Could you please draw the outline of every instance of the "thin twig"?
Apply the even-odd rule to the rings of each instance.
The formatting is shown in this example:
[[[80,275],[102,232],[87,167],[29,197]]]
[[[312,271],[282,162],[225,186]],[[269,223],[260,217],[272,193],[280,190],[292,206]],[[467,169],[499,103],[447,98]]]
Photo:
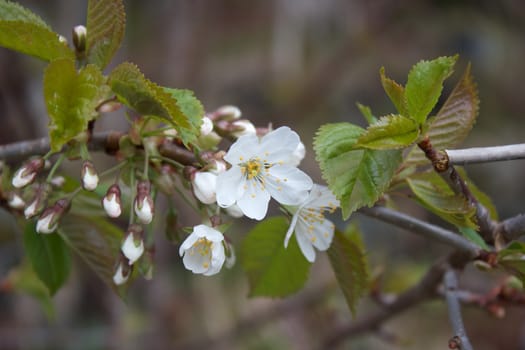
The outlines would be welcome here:
[[[512,145],[508,145],[489,147],[479,147],[463,149],[449,150],[445,150],[450,165],[461,165],[477,163],[481,163],[510,160],[521,159],[525,159],[525,144],[514,144]]]
[[[399,227],[421,235],[434,240],[448,245],[467,255],[470,259],[474,259],[480,255],[481,249],[470,241],[455,233],[437,226],[385,207],[376,206],[371,208],[360,208],[359,213],[390,223]]]
[[[519,238],[525,234],[525,214],[519,214],[519,215],[509,218],[503,221],[498,224],[498,232],[502,237],[504,239],[508,242]]]
[[[456,273],[453,269],[449,269],[444,273],[443,282],[445,289],[445,294],[449,315],[449,319],[455,334],[453,338],[450,341],[451,345],[453,343],[455,349],[466,350],[471,350],[473,349],[466,333],[462,318],[460,302],[457,295],[458,287],[458,282]]]

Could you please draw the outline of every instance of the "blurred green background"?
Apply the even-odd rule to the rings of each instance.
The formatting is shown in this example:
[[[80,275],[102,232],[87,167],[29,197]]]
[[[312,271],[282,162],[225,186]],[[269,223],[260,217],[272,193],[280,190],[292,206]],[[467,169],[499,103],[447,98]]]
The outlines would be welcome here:
[[[419,60],[458,53],[460,58],[455,75],[446,82],[445,93],[450,91],[469,61],[478,84],[481,102],[479,120],[464,146],[483,146],[523,142],[525,101],[525,2],[518,0],[443,1],[289,0],[251,1],[232,0],[146,1],[125,1],[127,14],[126,38],[112,66],[126,60],[136,63],[147,77],[162,85],[193,90],[209,112],[224,104],[238,105],[244,116],[259,125],[290,126],[299,133],[308,151],[302,166],[317,182],[322,180],[312,152],[312,139],[318,127],[326,122],[345,121],[366,125],[355,105],[357,101],[370,106],[377,116],[395,111],[381,88],[378,71],[384,65],[388,76],[404,84],[409,68]],[[24,295],[0,291],[0,349],[309,349],[336,328],[352,320],[324,253],[313,266],[306,290],[285,300],[247,299],[248,284],[239,265],[212,278],[194,276],[183,268],[176,248],[165,240],[159,223],[155,278],[151,281],[136,280],[124,304],[79,260],[68,283],[55,297],[56,319],[48,320],[36,301]],[[0,144],[45,136],[47,121],[41,86],[44,63],[0,48]],[[361,220],[373,273],[383,269],[386,286],[395,292],[415,281],[432,261],[446,251],[442,246],[428,243],[414,235],[366,219]],[[346,347],[356,349],[443,349],[452,334],[443,302],[438,301],[414,309],[387,323],[383,332],[354,339]],[[469,166],[466,171],[493,198],[502,219],[523,212],[525,166],[522,161]],[[525,311],[509,308],[504,320],[493,319],[484,310],[465,308],[466,328],[476,349],[525,349]],[[86,1],[72,0],[34,1],[19,2],[42,16],[58,32],[69,38],[73,25],[84,24]],[[4,279],[23,257],[20,235],[13,219],[1,212],[0,279]],[[476,292],[486,292],[502,277],[469,269],[461,282]],[[126,128],[122,118],[113,115],[98,122],[97,130]],[[236,246],[253,223],[244,221],[236,225]],[[357,315],[358,319],[377,306],[364,299]],[[182,225],[193,226],[197,216],[185,216]],[[425,213],[411,208],[413,214],[425,219]]]

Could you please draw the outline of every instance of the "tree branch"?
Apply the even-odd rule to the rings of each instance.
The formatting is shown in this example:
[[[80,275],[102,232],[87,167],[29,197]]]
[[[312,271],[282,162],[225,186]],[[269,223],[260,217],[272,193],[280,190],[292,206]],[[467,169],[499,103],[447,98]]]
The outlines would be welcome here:
[[[462,318],[460,302],[458,296],[458,282],[456,273],[453,269],[449,269],[444,273],[443,282],[445,290],[445,296],[448,308],[450,322],[454,331],[455,335],[449,342],[449,347],[452,349],[469,350],[473,349],[466,333]]]
[[[511,145],[507,145],[490,147],[480,147],[464,149],[450,150],[445,150],[448,160],[449,165],[463,165],[468,164],[501,161],[520,159],[525,159],[525,144],[515,144]]]
[[[450,246],[465,254],[471,259],[478,257],[481,253],[481,249],[473,243],[459,235],[453,232],[432,224],[427,223],[423,221],[402,213],[383,207],[376,206],[371,208],[361,208],[358,212],[365,215],[387,222],[399,227],[426,237]]]
[[[507,219],[503,221],[498,224],[498,233],[508,242],[519,238],[525,234],[525,214],[519,214],[519,215]]]

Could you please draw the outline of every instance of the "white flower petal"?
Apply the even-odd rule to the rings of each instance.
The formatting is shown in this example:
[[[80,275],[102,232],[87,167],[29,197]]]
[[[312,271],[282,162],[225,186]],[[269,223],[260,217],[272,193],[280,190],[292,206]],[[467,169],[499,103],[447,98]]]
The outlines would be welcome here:
[[[241,197],[245,191],[244,186],[246,182],[241,170],[241,168],[237,166],[234,166],[227,171],[218,175],[217,180],[217,189],[216,194],[217,204],[222,207],[229,207],[235,203],[237,199]]]
[[[222,158],[231,164],[234,165],[247,161],[258,152],[259,148],[259,138],[255,135],[246,135],[238,138],[236,142],[232,144],[226,155]]]
[[[142,208],[139,208],[138,203],[135,199],[135,202],[134,209],[138,219],[142,224],[150,224],[153,218],[153,208],[151,207],[147,196],[143,198],[142,204]]]
[[[267,134],[261,139],[260,146],[260,151],[266,160],[271,163],[285,162],[289,162],[300,141],[298,134],[293,131],[288,127],[281,127]]]
[[[36,176],[36,172],[32,172],[23,177],[23,173],[26,171],[26,167],[22,167],[16,171],[12,179],[12,185],[16,188],[20,188],[24,187],[33,181]]]
[[[275,200],[284,205],[298,205],[305,201],[308,197],[308,192],[312,187],[313,183],[310,177],[300,170],[294,167],[283,165],[284,166],[276,165],[269,168],[269,176],[267,182],[267,189]]]
[[[226,213],[230,216],[234,218],[240,218],[244,215],[242,211],[237,204],[233,204],[232,206],[225,208]]]
[[[182,257],[184,255],[185,251],[189,249],[197,242],[200,237],[194,233],[193,233],[189,235],[181,245],[179,249],[179,255]]]
[[[225,255],[223,243],[224,237],[222,233],[206,225],[198,225],[182,244],[179,250],[179,254],[183,257],[183,263],[185,268],[195,273],[203,274],[207,276],[218,273],[221,269],[225,260]]]
[[[200,134],[201,136],[205,136],[209,134],[213,131],[214,126],[213,123],[210,118],[209,118],[205,116],[205,117],[202,118],[202,123],[200,129]]]
[[[129,233],[126,238],[121,247],[121,250],[124,255],[129,261],[129,265],[133,264],[141,257],[144,252],[144,244],[142,240],[140,242],[138,246],[136,246],[134,241],[133,234]]]
[[[296,234],[296,239],[298,243],[300,249],[303,254],[308,261],[313,263],[315,260],[316,255],[315,251],[311,242],[308,238],[301,234]]]
[[[296,214],[294,214],[291,221],[290,226],[286,234],[284,244],[285,248],[287,248],[289,241],[296,227],[299,216],[297,212]]]
[[[114,195],[105,196],[103,199],[103,206],[105,211],[109,217],[116,218],[120,216],[122,212],[121,206],[117,199],[116,195],[112,194]]]
[[[297,235],[301,235],[311,242],[311,244],[319,250],[324,251],[328,249],[332,241],[334,232],[334,226],[331,221],[325,219],[319,222],[309,223],[301,217],[298,222],[295,231]]]
[[[336,198],[334,194],[325,186],[314,184],[310,193],[309,197],[306,202],[305,206],[312,207],[322,208],[323,207],[331,207],[335,208],[340,206],[339,202]]]
[[[57,227],[57,226],[56,222],[54,225],[50,226],[53,215],[52,213],[49,214],[43,217],[39,218],[36,225],[36,229],[37,233],[47,234],[51,233],[55,231]]]
[[[246,190],[241,198],[238,199],[237,204],[244,214],[246,216],[253,219],[258,220],[262,220],[266,215],[268,209],[268,205],[270,198],[270,193],[263,188],[262,184],[261,184],[254,180],[250,181],[246,181]]]

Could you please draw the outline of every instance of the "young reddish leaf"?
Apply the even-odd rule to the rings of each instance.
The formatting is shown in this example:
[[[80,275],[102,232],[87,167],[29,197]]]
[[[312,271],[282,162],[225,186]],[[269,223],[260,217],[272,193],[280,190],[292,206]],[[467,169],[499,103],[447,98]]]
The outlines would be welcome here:
[[[188,90],[169,89],[158,86],[146,78],[144,76],[136,66],[130,63],[123,63],[113,70],[109,78],[109,82],[112,89],[117,95],[122,103],[132,108],[143,115],[153,116],[173,126],[179,133],[179,135],[185,144],[192,143],[197,137],[204,112],[200,103]]]
[[[414,120],[400,115],[391,115],[389,116],[381,117],[376,123],[369,126],[363,134],[358,138],[356,147],[360,147],[379,150],[384,149],[394,149],[403,148],[413,143],[419,135],[419,126]]]
[[[300,290],[307,281],[310,264],[303,255],[295,239],[290,240],[288,247],[284,248],[284,239],[290,223],[283,217],[274,217],[266,219],[255,226],[248,234],[242,243],[240,256],[242,265],[248,276],[250,287],[250,296],[284,297]]]
[[[60,59],[50,63],[44,74],[44,95],[47,109],[50,119],[49,129],[51,150],[59,151],[63,145],[71,140],[86,129],[89,121],[95,118],[98,114],[96,108],[102,100],[108,97],[109,89],[105,83],[105,79],[98,67],[92,65],[88,65],[77,72],[74,61],[70,59]]]
[[[51,295],[55,294],[67,279],[69,275],[71,262],[69,252],[61,237],[56,234],[37,234],[34,222],[28,222],[25,228],[23,240],[26,253],[31,263],[34,270],[39,278],[47,287]]]
[[[406,116],[408,115],[406,104],[405,94],[404,87],[393,80],[385,76],[385,68],[381,66],[380,72],[381,82],[384,89],[390,99],[400,114]]]
[[[475,221],[475,208],[469,205],[462,195],[458,195],[454,193],[440,176],[434,172],[429,172],[405,179],[412,191],[423,206],[446,221],[459,227],[465,227],[477,229],[477,225]]]
[[[124,35],[126,18],[124,8],[123,0],[88,0],[87,22],[87,42],[86,46],[87,54],[87,62],[95,64],[102,69],[107,66],[120,46]]]
[[[405,94],[408,116],[412,118],[420,124],[424,123],[428,115],[432,110],[440,97],[444,80],[452,74],[454,65],[457,59],[457,55],[452,57],[440,57],[431,61],[421,61],[413,66],[408,76],[408,80],[405,89]]]
[[[465,139],[475,122],[479,109],[479,104],[478,91],[470,70],[469,64],[461,79],[455,87],[435,117],[430,121],[427,134],[434,147],[439,150],[456,147]],[[424,154],[418,147],[414,147],[407,156],[405,162],[411,165],[424,164],[429,163]]]
[[[401,150],[384,150],[354,149],[358,139],[364,133],[363,129],[350,123],[324,124],[318,131],[314,141],[316,156],[321,168],[323,176],[332,191],[340,201],[344,220],[348,218],[352,212],[364,206],[372,206],[387,188],[395,172],[401,161]]]
[[[327,252],[338,283],[342,290],[348,305],[353,315],[355,315],[355,308],[360,297],[362,297],[367,289],[368,277],[368,271],[365,250],[361,238],[361,234],[357,226],[350,225],[346,233],[336,230],[334,236],[333,242]]]

